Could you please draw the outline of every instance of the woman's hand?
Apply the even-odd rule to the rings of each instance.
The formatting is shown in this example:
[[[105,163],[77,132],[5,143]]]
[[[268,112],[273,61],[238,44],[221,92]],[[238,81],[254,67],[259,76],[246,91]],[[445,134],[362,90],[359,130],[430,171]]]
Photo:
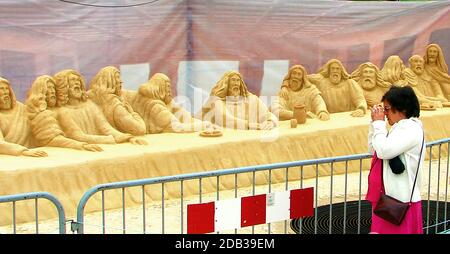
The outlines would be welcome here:
[[[371,115],[372,121],[380,120],[383,121],[385,120],[385,115],[383,107],[381,104],[376,104],[378,105],[374,105],[371,109]]]

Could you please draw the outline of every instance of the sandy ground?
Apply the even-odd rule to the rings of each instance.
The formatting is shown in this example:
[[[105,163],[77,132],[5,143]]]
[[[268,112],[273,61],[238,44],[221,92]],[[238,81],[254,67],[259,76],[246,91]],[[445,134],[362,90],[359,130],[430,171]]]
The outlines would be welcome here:
[[[145,204],[146,221],[145,234],[159,234],[164,233],[175,234],[186,233],[186,205],[199,203],[199,196],[184,197],[183,204],[183,216],[181,216],[181,199],[164,200],[164,227],[162,220],[163,214],[161,201],[150,201]],[[318,178],[317,206],[335,203],[343,202],[345,197],[349,201],[364,199],[367,188],[367,179],[368,171],[363,171],[361,175],[357,172],[348,174],[346,187],[344,174],[333,176],[333,192],[330,192],[331,180],[329,176]],[[143,205],[138,206],[128,207],[124,210],[120,209],[106,210],[105,215],[105,234],[120,234],[124,233],[131,234],[144,234],[143,219]],[[439,201],[450,200],[450,195],[447,190],[450,186],[449,174],[447,168],[447,161],[441,161],[439,176],[438,175],[438,162],[432,162],[431,177],[428,169],[429,161],[425,165],[422,186],[422,198],[435,200],[439,189]],[[264,234],[271,233],[294,234],[287,220],[276,223],[261,225],[234,230],[224,231],[219,233],[249,233]],[[85,215],[84,229],[86,234],[103,234],[102,217],[102,212],[96,212]],[[52,234],[58,233],[58,222],[56,218],[52,220],[39,221],[39,233]],[[288,186],[284,183],[272,184],[270,192],[276,192],[300,188],[300,180],[288,182]],[[15,225],[18,234],[36,234],[36,222]],[[220,190],[220,200],[235,198],[235,190]],[[253,187],[238,188],[238,197],[249,196],[253,195]],[[217,192],[202,194],[202,203],[216,200]],[[316,187],[316,178],[303,180],[302,187]],[[255,186],[255,194],[268,193],[269,186]],[[10,234],[14,232],[12,226],[2,226],[0,230],[0,234]],[[66,222],[66,233],[72,233],[70,229],[70,222]],[[429,178],[433,179],[429,189],[427,182]],[[76,218],[66,218],[66,220],[76,220]],[[181,228],[181,218],[183,218],[183,228]],[[122,221],[125,216],[125,227]],[[362,181],[360,187],[360,176]],[[439,177],[439,188],[437,183]]]

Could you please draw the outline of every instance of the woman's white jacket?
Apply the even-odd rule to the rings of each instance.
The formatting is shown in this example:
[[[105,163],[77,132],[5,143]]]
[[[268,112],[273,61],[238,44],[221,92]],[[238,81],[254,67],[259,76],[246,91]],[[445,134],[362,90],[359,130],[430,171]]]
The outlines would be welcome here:
[[[378,158],[383,159],[383,181],[386,194],[403,202],[409,202],[418,164],[420,149],[423,142],[423,147],[419,171],[417,177],[417,181],[414,190],[412,202],[416,202],[421,200],[420,189],[422,182],[422,168],[425,155],[425,143],[423,140],[423,130],[421,121],[416,118],[410,118],[401,120],[393,125],[388,133],[386,122],[381,120],[374,121],[370,124],[368,137],[369,153],[377,152]],[[397,156],[401,154],[400,158],[404,164],[406,169],[402,174],[394,174],[389,166],[388,160]]]

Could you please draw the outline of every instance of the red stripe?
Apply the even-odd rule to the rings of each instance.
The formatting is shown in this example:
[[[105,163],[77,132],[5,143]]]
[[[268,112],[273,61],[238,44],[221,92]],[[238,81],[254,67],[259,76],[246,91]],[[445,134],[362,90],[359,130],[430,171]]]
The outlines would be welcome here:
[[[215,224],[214,220],[215,214],[215,202],[208,202],[210,203],[193,204],[187,205],[187,234],[200,234],[214,232],[215,230]]]
[[[261,195],[252,196],[246,197],[241,198],[241,227],[243,227],[266,223],[266,193]]]
[[[290,217],[291,219],[298,218],[306,216],[313,216],[314,214],[313,200],[314,194],[314,189],[312,186],[311,188],[299,189],[295,190],[291,190],[290,197]]]

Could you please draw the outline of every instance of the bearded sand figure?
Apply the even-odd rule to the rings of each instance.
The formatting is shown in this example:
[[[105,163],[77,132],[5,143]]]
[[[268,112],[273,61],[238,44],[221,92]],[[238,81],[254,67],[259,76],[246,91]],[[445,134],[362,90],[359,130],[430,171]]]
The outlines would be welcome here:
[[[444,55],[441,47],[437,44],[429,44],[426,49],[426,52],[424,56],[424,67],[426,72],[434,79],[438,82],[444,95],[447,100],[450,100],[450,77],[448,73],[448,67],[445,61]]]
[[[116,67],[108,66],[101,69],[91,81],[90,85],[90,89],[87,94],[89,98],[93,100],[102,110],[111,126],[120,131],[125,133],[129,133],[136,136],[143,135],[146,133],[146,126],[144,121],[140,115],[134,111],[132,107],[122,96],[122,81],[120,78],[120,72]]]
[[[15,95],[10,85],[9,81],[1,77],[0,78],[0,154],[14,155],[17,156],[22,155],[36,157],[43,157],[48,156],[46,152],[39,150],[31,150],[27,148],[32,143],[31,138],[31,132],[28,124],[28,120],[26,114],[26,109],[24,105],[16,100]]]
[[[97,105],[87,98],[85,85],[83,77],[76,70],[62,70],[55,75],[56,87],[56,92],[59,103],[62,107],[58,109],[58,119],[61,127],[67,137],[83,142],[92,143],[101,143],[110,144],[127,142],[128,141],[134,144],[146,144],[146,141],[136,138],[132,135],[123,133],[115,129],[110,125]],[[64,106],[65,101],[59,101],[59,97],[63,100],[67,97],[67,102]],[[67,96],[62,93],[67,92]]]
[[[32,133],[36,140],[39,146],[48,146],[70,148],[81,150],[96,151],[103,151],[99,146],[85,142],[81,142],[65,137],[63,132],[58,124],[56,111],[47,110],[47,105],[53,107],[56,105],[55,82],[52,76],[44,75],[38,77],[33,83],[28,95],[26,102],[29,122]]]
[[[398,86],[403,86],[407,85],[405,78],[403,73],[406,67],[404,64],[402,59],[397,55],[393,55],[389,56],[380,72],[383,80],[390,83],[390,84],[394,84]]]
[[[146,125],[146,132],[150,134],[166,132],[174,132],[181,133],[215,129],[218,126],[215,126],[209,122],[193,118],[191,114],[173,100],[171,93],[171,83],[169,77],[162,73],[156,73],[151,77],[149,81],[141,85],[131,102],[134,110],[142,116]]]
[[[220,126],[235,129],[246,129],[269,130],[274,128],[278,125],[278,120],[275,115],[271,113],[261,100],[256,96],[249,92],[240,73],[236,71],[227,71],[211,90],[210,96],[204,105],[201,111],[201,115],[202,119],[208,120]]]
[[[414,90],[417,96],[422,107],[427,107],[431,105],[435,107],[442,107],[442,103],[447,101],[443,94],[438,82],[425,72],[424,65],[424,60],[421,56],[417,55],[412,55],[409,59],[410,68],[405,69],[404,74],[407,82]]]
[[[351,78],[357,82],[359,86],[363,89],[365,99],[369,108],[370,108],[377,104],[381,103],[381,98],[387,91],[391,85],[391,84],[383,80],[380,71],[378,67],[372,63],[366,62],[367,63],[360,64],[356,70],[351,74]]]
[[[315,76],[318,77],[317,82],[317,86],[320,91],[325,102],[328,110],[331,113],[352,111],[350,116],[359,117],[364,116],[367,110],[367,105],[362,88],[353,80],[352,80],[341,62],[336,59],[331,59],[323,66]]]
[[[278,98],[273,104],[271,108],[272,113],[278,116],[280,120],[291,120],[294,116],[294,107],[297,105],[305,105],[308,116],[312,118],[318,117],[321,120],[329,120],[330,116],[320,92],[315,85],[314,85],[308,81],[306,69],[300,65],[294,65],[289,70],[283,80],[280,91],[278,94]]]

